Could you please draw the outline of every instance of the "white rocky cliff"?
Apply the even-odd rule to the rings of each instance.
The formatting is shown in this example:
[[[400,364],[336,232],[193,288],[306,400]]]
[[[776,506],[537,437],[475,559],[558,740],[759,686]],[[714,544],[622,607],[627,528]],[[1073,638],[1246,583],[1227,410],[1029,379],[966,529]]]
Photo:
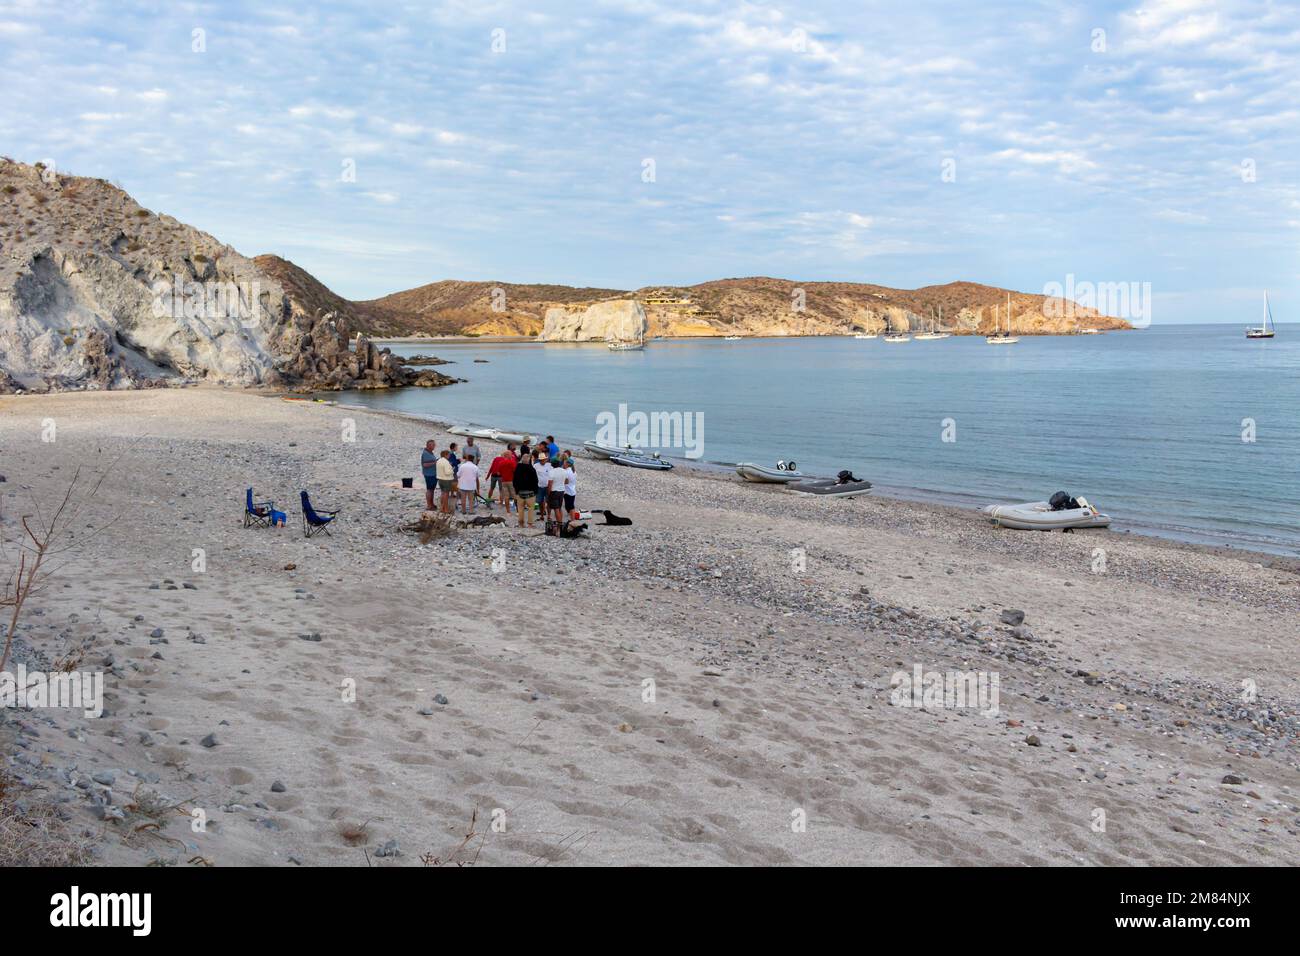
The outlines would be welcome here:
[[[252,261],[211,236],[169,217],[144,209],[122,190],[102,180],[62,175],[43,168],[0,159],[0,391],[145,387],[199,380],[246,386],[382,387],[401,384],[442,384],[428,376],[421,383],[390,354],[363,342],[355,352],[349,349],[349,328],[335,314],[308,313]]]
[[[640,302],[628,298],[598,302],[582,308],[552,307],[546,311],[540,341],[603,341],[630,340],[646,334],[648,327],[646,313]]]

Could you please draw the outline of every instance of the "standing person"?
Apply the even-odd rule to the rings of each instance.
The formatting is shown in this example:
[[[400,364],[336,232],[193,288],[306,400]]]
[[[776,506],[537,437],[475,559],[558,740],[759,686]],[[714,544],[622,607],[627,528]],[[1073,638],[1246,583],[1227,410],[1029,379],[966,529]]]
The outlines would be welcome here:
[[[462,452],[462,458],[467,459],[473,459],[476,465],[480,464],[481,460],[481,450],[480,446],[475,445],[473,436],[467,437],[465,446]]]
[[[548,507],[559,512],[558,517],[558,522],[561,526],[568,523],[574,497],[570,496],[570,483],[573,482],[572,489],[576,498],[576,483],[573,470],[569,463],[561,460],[552,472],[552,491],[554,496],[548,502]],[[558,497],[558,508],[556,501]]]
[[[547,501],[547,532],[559,536],[561,526],[565,523],[567,516],[563,513],[564,501],[565,471],[557,458],[551,463],[550,468]]]
[[[456,473],[457,486],[460,494],[462,513],[471,514],[476,511],[476,500],[479,489],[479,468],[473,459],[467,457],[461,461],[460,466]]]
[[[450,504],[450,497],[455,489],[455,472],[451,463],[449,450],[444,449],[437,461],[436,468],[436,474],[438,486],[440,493],[440,512],[450,515],[452,511]]]
[[[500,500],[509,516],[510,506],[515,497],[513,482],[517,468],[517,464],[513,454],[508,450],[501,453],[492,463],[489,473],[498,485]],[[489,498],[492,493],[489,489]]]
[[[534,511],[533,504],[538,488],[538,480],[537,473],[533,467],[531,454],[524,453],[520,458],[514,474],[513,482],[519,519],[519,527],[534,527]]]
[[[547,501],[551,478],[551,467],[548,460],[544,456],[544,445],[539,451],[533,466],[537,480],[537,496],[539,517],[545,520],[547,512]]]
[[[460,462],[460,458],[458,455],[458,445],[456,442],[452,442],[449,447],[450,454],[449,457],[454,471],[459,471]]]
[[[553,459],[557,457],[559,452],[559,448],[555,441],[554,436],[548,435],[546,438],[547,458]]]
[[[569,458],[563,462],[564,466],[565,480],[563,489],[564,495],[564,508],[567,515],[572,515],[576,510],[576,472],[573,459]]]
[[[435,507],[434,500],[434,491],[437,486],[437,469],[438,455],[436,449],[436,442],[431,439],[426,442],[421,454],[421,468],[426,488],[426,511],[433,511]]]

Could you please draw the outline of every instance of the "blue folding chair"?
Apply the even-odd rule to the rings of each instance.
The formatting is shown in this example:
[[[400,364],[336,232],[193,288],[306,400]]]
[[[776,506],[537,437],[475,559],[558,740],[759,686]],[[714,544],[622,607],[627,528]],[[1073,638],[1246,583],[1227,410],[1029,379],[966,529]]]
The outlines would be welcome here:
[[[336,518],[340,509],[328,510],[318,510],[314,508],[310,501],[307,491],[303,490],[301,494],[301,502],[303,517],[304,536],[309,538],[323,531],[327,535],[331,534],[328,527]]]
[[[244,517],[244,527],[270,527],[272,522],[272,514],[274,507],[274,502],[270,500],[260,501],[254,501],[253,490],[250,486],[246,491],[246,501]]]

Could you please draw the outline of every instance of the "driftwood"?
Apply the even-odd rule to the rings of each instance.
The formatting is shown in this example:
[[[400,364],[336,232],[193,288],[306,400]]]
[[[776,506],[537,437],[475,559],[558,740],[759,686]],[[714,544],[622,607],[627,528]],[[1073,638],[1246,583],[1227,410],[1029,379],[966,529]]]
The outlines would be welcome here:
[[[422,513],[417,521],[401,526],[403,532],[418,534],[421,544],[427,544],[436,538],[442,538],[455,533],[456,529],[453,525],[451,515],[427,511]]]

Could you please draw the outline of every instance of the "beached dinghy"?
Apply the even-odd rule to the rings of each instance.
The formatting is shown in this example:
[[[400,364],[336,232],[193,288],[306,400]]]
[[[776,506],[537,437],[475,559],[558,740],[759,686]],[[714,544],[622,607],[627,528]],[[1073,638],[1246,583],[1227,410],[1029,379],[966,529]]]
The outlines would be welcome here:
[[[673,468],[672,463],[661,459],[657,453],[650,456],[626,452],[611,455],[610,460],[619,465],[648,470],[669,470]]]
[[[777,466],[771,467],[747,462],[737,463],[736,472],[747,481],[763,483],[788,483],[802,480],[805,476],[797,470],[794,462],[778,461]]]
[[[483,428],[475,428],[465,425],[458,425],[447,429],[450,434],[466,437],[472,437],[478,439],[493,439],[495,435],[494,430]]]
[[[1022,530],[1067,530],[1077,528],[1106,528],[1112,523],[1110,516],[1100,513],[1083,498],[1069,500],[1078,507],[1055,508],[1047,501],[1005,505],[990,505],[982,510],[993,523],[1003,527]]]
[[[631,446],[620,447],[606,446],[596,441],[591,440],[584,442],[584,447],[593,457],[606,460],[611,459],[614,455],[625,454],[644,456],[644,452]]]
[[[787,489],[795,493],[822,497],[851,498],[868,493],[873,485],[870,481],[856,478],[850,471],[845,470],[840,472],[836,478],[811,478],[787,485]]]
[[[508,443],[512,442],[517,444],[528,443],[532,443],[532,438],[528,434],[494,430],[490,437],[496,441],[502,443]]]

